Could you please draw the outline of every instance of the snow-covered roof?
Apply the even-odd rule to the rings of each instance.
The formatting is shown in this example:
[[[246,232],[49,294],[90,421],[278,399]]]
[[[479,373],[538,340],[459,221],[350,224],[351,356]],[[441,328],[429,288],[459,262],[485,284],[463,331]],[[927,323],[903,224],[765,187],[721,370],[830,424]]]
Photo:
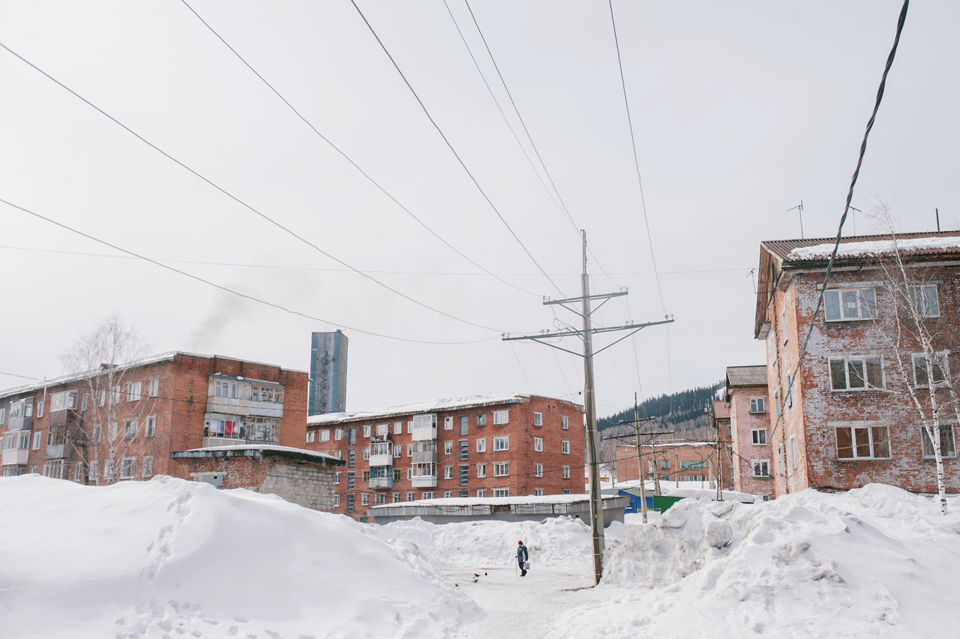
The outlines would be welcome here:
[[[202,354],[183,351],[167,351],[131,361],[120,367],[121,370],[172,360],[179,354],[188,356],[212,359],[213,358],[238,361],[248,363],[281,368],[285,371],[307,373],[306,371],[302,371],[280,367],[275,364],[270,364],[248,360],[244,360],[234,357],[212,354]],[[99,370],[77,373],[71,373],[43,380],[36,383],[23,385],[0,390],[0,398],[25,393],[78,381],[99,373]]]
[[[292,447],[269,444],[244,444],[242,445],[216,446],[212,446],[190,449],[182,452],[230,451],[250,450],[271,451],[302,454],[308,456],[340,461],[337,457],[326,453]]]
[[[894,252],[898,250],[902,252],[944,249],[960,249],[960,237],[925,237],[912,239],[899,239],[895,241],[891,239],[841,243],[838,248],[837,257],[869,256]],[[798,260],[816,258],[828,258],[833,252],[835,242],[830,242],[807,247],[794,248],[788,255],[788,260]]]
[[[349,421],[375,421],[400,416],[497,405],[523,403],[525,399],[529,399],[531,394],[505,393],[482,395],[471,395],[430,400],[390,406],[371,411],[344,412],[332,413],[311,416],[307,418],[307,426],[313,426],[333,424]],[[566,400],[555,399],[562,402],[573,403]]]

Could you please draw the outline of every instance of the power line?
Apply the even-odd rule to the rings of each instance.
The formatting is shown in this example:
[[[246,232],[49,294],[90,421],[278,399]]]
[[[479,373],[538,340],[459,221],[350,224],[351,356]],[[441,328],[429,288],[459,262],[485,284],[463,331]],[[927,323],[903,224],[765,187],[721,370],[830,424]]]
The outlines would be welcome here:
[[[145,144],[253,213],[325,256],[361,276],[377,284],[383,288],[417,305],[436,313],[457,321],[488,330],[499,331],[493,328],[481,325],[452,315],[423,303],[385,284],[368,274],[355,268],[351,265],[327,252],[247,203],[158,147],[88,100],[2,43],[1,47],[20,60],[122,128]]]
[[[497,216],[526,254],[558,292],[563,296],[563,292],[536,260],[511,227],[479,183],[429,112],[421,99],[408,80],[387,48],[361,10],[355,0],[350,1],[378,43],[393,65],[429,120],[482,196]]]
[[[141,255],[105,241],[1,198],[0,202],[42,220],[86,238],[173,272],[208,285],[236,296],[269,306],[282,311],[308,319],[325,323],[373,336],[401,341],[428,344],[469,344],[492,340],[494,337],[478,340],[458,342],[445,342],[413,339],[386,335],[349,326],[289,309],[281,305],[266,301],[231,289]]]
[[[657,268],[644,197],[635,138],[625,83],[622,61],[617,33],[612,0],[608,0],[614,39],[623,94],[630,135],[630,138],[638,181],[644,222],[646,229],[648,242],[659,295],[663,312],[666,314],[666,310]]]
[[[303,115],[232,46],[185,0],[181,0],[182,2],[214,36],[215,36],[294,113],[301,120],[319,137],[353,166],[371,183],[426,230],[449,248],[466,260],[489,275],[509,286],[527,294],[538,295],[520,288],[491,272],[467,256],[434,231],[408,208],[401,203],[341,149],[325,136]]]

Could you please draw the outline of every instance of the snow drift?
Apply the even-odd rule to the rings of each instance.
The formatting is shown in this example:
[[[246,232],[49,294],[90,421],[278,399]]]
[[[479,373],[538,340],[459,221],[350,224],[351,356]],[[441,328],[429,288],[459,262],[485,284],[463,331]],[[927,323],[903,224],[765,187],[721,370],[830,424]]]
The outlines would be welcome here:
[[[949,517],[940,517],[931,500],[884,485],[872,485],[840,495],[823,494],[810,490],[756,505],[688,500],[673,506],[657,523],[642,528],[611,553],[602,583],[610,598],[589,616],[592,623],[586,627],[575,614],[565,615],[557,624],[569,637],[588,631],[618,637],[645,635],[664,637],[694,636],[708,631],[717,636],[860,636],[943,637],[957,636],[949,617],[960,601],[954,584],[960,568],[960,500],[954,500]]]
[[[366,533],[372,529],[344,517],[306,510],[274,496],[242,490],[219,491],[206,484],[160,477],[148,482],[127,482],[100,489],[32,475],[0,479],[0,627],[6,637],[134,638],[199,637],[438,637],[448,635],[451,629],[482,614],[473,602],[433,569],[410,542],[387,543]]]

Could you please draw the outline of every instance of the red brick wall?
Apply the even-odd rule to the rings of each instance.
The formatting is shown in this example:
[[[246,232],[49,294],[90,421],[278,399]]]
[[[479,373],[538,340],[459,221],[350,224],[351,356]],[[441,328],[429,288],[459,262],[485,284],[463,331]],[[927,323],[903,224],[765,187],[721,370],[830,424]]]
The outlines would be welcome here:
[[[679,480],[683,487],[684,478],[706,476],[710,482],[718,477],[715,469],[716,445],[709,442],[672,444],[664,442],[657,445],[643,445],[644,471],[645,479],[652,480],[655,474],[650,471],[650,461],[654,462],[662,480],[674,482]],[[638,479],[638,460],[636,446],[621,446],[617,446],[617,481],[633,481]],[[732,487],[729,456],[724,454],[725,487]],[[681,470],[681,462],[701,462],[705,462],[704,468]],[[668,465],[667,469],[662,467],[664,460]],[[698,479],[696,486],[701,485]]]
[[[538,396],[525,397],[523,403],[506,404],[437,412],[438,455],[436,488],[414,488],[407,478],[407,469],[411,467],[411,458],[407,456],[407,444],[413,442],[406,425],[413,417],[413,413],[382,419],[349,419],[337,424],[308,427],[316,434],[314,443],[305,444],[308,449],[334,454],[338,449],[346,461],[348,456],[347,428],[357,427],[356,468],[340,468],[341,478],[336,488],[341,497],[340,507],[334,511],[346,514],[347,492],[355,495],[354,517],[366,516],[366,506],[362,505],[362,493],[368,493],[371,506],[375,504],[375,493],[385,494],[389,504],[394,493],[399,493],[401,501],[406,500],[406,493],[413,492],[416,499],[421,499],[424,492],[434,492],[436,498],[443,498],[445,491],[452,491],[452,497],[459,497],[461,490],[468,490],[468,497],[477,497],[477,490],[486,490],[486,497],[494,497],[494,489],[508,489],[510,496],[534,495],[537,488],[545,495],[584,492],[584,446],[583,419],[580,407],[570,402]],[[401,470],[400,481],[395,481],[391,489],[371,490],[362,473],[369,469],[369,462],[363,458],[363,450],[372,440],[363,437],[363,425],[370,425],[372,435],[379,423],[388,423],[391,445],[402,445],[402,457],[393,459],[394,467]],[[509,409],[509,424],[493,425],[493,411]],[[493,451],[493,437],[509,436],[509,451]],[[494,477],[494,464],[498,462],[509,462],[509,476]],[[468,436],[460,436],[459,417],[463,415],[469,416]],[[460,486],[459,469],[461,465],[469,466],[468,486]],[[462,439],[468,441],[468,458],[463,462],[459,457],[459,443]],[[356,472],[355,489],[349,492],[347,488],[347,472]],[[486,452],[478,454],[475,442],[479,438],[486,438]],[[534,452],[534,437],[543,438],[543,452]],[[534,412],[543,413],[543,426],[534,426]],[[330,431],[330,441],[321,443],[319,433],[322,429]],[[334,429],[344,427],[344,440],[334,440]],[[477,478],[477,464],[485,464],[486,478]],[[486,413],[486,426],[477,426],[477,413]],[[397,420],[403,423],[403,434],[394,435],[394,424]],[[453,454],[444,454],[445,441],[453,442]],[[561,429],[561,416],[569,417],[569,430]],[[444,479],[445,466],[452,466],[453,479]],[[453,430],[444,430],[447,416],[453,418]],[[569,453],[562,453],[562,441],[569,441]],[[542,465],[542,477],[535,475],[537,463]],[[569,478],[563,479],[563,466],[569,467]]]
[[[735,490],[752,494],[774,496],[773,453],[770,443],[759,445],[753,443],[753,430],[763,430],[768,439],[771,434],[770,416],[772,403],[765,386],[737,388],[728,389],[731,401],[731,423],[733,434],[733,447],[736,467]],[[770,475],[765,478],[754,477],[753,460],[767,460]],[[762,413],[750,413],[751,398],[764,398],[766,411]]]

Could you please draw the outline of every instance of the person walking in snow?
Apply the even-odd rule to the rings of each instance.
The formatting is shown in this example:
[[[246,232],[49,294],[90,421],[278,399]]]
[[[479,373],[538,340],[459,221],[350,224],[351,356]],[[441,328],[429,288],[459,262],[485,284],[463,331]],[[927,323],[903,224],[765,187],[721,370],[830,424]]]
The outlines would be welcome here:
[[[528,553],[527,549],[523,544],[522,540],[518,541],[518,545],[517,556],[519,567],[521,571],[520,577],[527,575],[527,571],[524,563],[528,561]]]

